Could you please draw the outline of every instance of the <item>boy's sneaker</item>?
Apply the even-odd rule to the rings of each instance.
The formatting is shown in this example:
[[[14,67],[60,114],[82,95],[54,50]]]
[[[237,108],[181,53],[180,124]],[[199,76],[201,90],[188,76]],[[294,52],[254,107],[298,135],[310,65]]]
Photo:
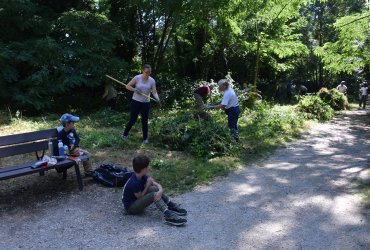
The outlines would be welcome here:
[[[128,140],[128,136],[125,136],[123,133],[121,136],[122,140],[127,141]]]
[[[143,144],[148,144],[149,143],[148,139],[144,140],[143,139]]]
[[[183,218],[179,218],[173,211],[167,210],[166,210],[164,214],[165,223],[170,224],[168,225],[180,226],[184,225],[187,221],[187,220]]]
[[[187,214],[187,210],[180,207],[180,205],[172,202],[171,201],[168,205],[168,209],[173,212],[177,215],[180,216],[186,216]]]

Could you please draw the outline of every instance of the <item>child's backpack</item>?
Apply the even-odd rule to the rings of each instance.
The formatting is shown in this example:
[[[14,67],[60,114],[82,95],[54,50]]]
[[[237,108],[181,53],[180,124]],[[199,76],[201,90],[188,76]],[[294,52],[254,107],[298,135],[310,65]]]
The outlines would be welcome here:
[[[103,164],[98,168],[93,171],[92,175],[95,180],[100,183],[106,186],[111,187],[123,187],[132,174],[132,172],[125,167],[121,167],[115,164]]]

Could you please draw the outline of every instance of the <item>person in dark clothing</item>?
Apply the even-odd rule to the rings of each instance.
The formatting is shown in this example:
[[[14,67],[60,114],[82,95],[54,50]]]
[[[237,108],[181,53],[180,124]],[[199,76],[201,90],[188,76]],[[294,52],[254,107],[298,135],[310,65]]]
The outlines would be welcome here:
[[[302,96],[306,95],[308,90],[306,86],[302,85],[300,85],[299,92],[300,95]]]
[[[291,81],[287,84],[287,102],[290,103],[292,98],[292,95],[293,85]]]
[[[187,211],[174,202],[166,195],[164,193],[162,186],[151,177],[148,176],[149,167],[150,161],[148,157],[144,155],[133,158],[133,166],[134,172],[123,188],[122,198],[122,202],[127,213],[130,214],[135,215],[143,213],[147,207],[154,203],[158,209],[162,212],[166,223],[172,225],[179,226],[183,225],[188,221],[184,218],[180,218],[187,215]]]
[[[61,140],[63,144],[64,145],[68,146],[69,151],[71,156],[72,155],[79,155],[83,154],[89,159],[91,155],[90,154],[90,153],[85,150],[79,148],[80,146],[80,139],[76,131],[75,127],[75,123],[79,121],[79,117],[74,116],[70,114],[64,114],[60,119],[60,121],[63,127],[59,132],[58,130],[58,140]],[[92,166],[89,160],[86,160],[82,161],[83,169],[84,167],[85,176],[91,176],[92,174]]]
[[[366,102],[368,98],[368,88],[367,84],[363,83],[365,84],[362,84],[360,90],[359,89],[360,93],[360,97],[359,108],[361,108],[361,106],[364,110],[366,107]]]

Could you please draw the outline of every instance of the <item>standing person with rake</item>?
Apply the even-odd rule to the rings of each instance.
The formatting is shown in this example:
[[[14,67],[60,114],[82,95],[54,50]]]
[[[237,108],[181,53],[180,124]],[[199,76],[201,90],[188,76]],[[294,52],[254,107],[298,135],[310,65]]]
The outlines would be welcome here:
[[[142,74],[136,76],[126,85],[126,89],[134,92],[131,102],[130,113],[130,119],[122,135],[122,140],[127,140],[129,132],[134,124],[135,124],[140,113],[141,116],[142,127],[143,137],[143,144],[148,144],[148,123],[150,108],[150,94],[152,93],[155,99],[159,102],[159,97],[156,88],[156,83],[154,79],[150,77],[151,71],[151,66],[148,64],[144,64],[142,67]]]

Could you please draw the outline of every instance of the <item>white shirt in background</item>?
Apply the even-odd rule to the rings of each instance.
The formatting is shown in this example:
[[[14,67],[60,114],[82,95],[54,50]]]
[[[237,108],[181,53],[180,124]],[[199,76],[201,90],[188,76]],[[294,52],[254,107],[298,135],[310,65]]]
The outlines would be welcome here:
[[[368,94],[368,87],[361,87],[360,90],[361,95],[363,96],[367,96]]]
[[[347,91],[347,86],[343,84],[342,86],[341,84],[337,86],[337,90],[343,93],[346,93]]]
[[[221,104],[225,106],[225,109],[228,109],[232,107],[236,107],[239,106],[238,98],[234,90],[230,87],[228,87],[228,88],[224,93],[223,98]]]

